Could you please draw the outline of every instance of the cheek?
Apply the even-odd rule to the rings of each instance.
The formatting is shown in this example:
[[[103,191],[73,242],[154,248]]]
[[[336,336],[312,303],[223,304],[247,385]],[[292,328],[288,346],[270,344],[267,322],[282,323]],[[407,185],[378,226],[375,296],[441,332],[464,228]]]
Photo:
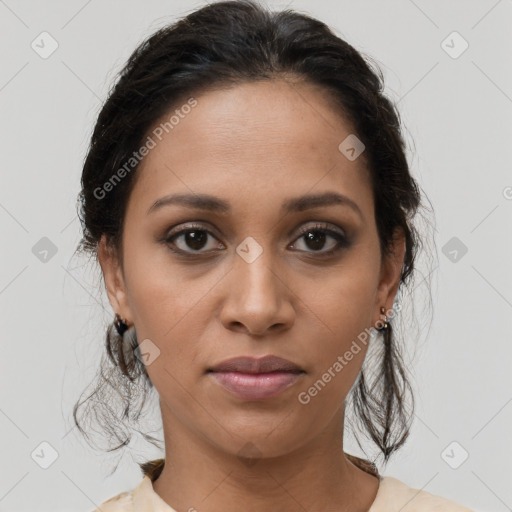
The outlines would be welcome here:
[[[208,276],[202,279],[189,279],[181,267],[171,262],[171,258],[155,244],[148,248],[140,244],[133,243],[126,246],[125,277],[127,297],[137,330],[139,344],[148,339],[157,346],[158,357],[147,368],[148,374],[157,388],[171,391],[177,387],[176,381],[181,383],[190,382],[196,377],[192,370],[203,370],[195,363],[199,358],[200,346],[194,341],[202,339],[206,325],[210,316],[206,310],[208,302],[205,298],[218,278]]]
[[[197,300],[196,295],[201,292],[202,286],[191,285],[184,280],[184,274],[177,265],[172,263],[166,248],[155,242],[149,242],[138,235],[133,237],[126,243],[125,254],[125,280],[127,292],[127,297],[133,317],[139,331],[146,337],[153,337],[164,342],[172,336],[177,324],[192,310]]]
[[[332,393],[326,393],[325,398],[330,394],[338,396],[347,392],[356,378],[363,363],[370,339],[370,330],[374,305],[375,290],[377,286],[375,272],[362,260],[353,260],[343,266],[320,282],[316,282],[315,293],[312,287],[308,287],[309,294],[305,293],[305,313],[318,327],[314,349],[306,348],[314,362],[314,373],[311,380],[320,379],[327,383]]]
[[[321,279],[308,284],[304,294],[304,299],[306,306],[318,319],[323,330],[332,342],[333,347],[340,349],[348,341],[356,337],[371,325],[375,304],[374,304],[377,285],[377,271],[364,258],[354,254],[350,259],[345,260],[343,264],[333,269]]]

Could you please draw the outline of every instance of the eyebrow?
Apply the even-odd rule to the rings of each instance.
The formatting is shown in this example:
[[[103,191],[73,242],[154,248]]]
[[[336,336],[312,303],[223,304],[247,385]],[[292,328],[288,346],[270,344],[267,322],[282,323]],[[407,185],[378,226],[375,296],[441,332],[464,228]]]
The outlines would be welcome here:
[[[148,210],[147,215],[165,206],[172,205],[180,205],[190,208],[208,211],[216,213],[226,214],[231,211],[231,207],[228,202],[218,197],[206,194],[171,194],[163,197],[155,201]],[[284,201],[281,208],[282,212],[287,213],[297,212],[320,207],[326,207],[336,205],[342,205],[350,207],[363,219],[363,214],[356,202],[344,195],[334,192],[326,192],[324,193],[305,195],[294,198],[290,198]]]

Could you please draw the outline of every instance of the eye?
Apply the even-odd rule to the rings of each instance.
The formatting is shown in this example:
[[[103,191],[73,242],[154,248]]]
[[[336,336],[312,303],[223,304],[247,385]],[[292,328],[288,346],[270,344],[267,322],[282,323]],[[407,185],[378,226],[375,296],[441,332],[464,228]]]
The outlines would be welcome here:
[[[215,246],[220,244],[223,249],[224,247],[221,243],[217,244],[211,244],[208,249],[209,237],[215,238],[213,234],[200,225],[190,225],[186,228],[170,233],[164,240],[171,250],[178,253],[203,253],[215,249]]]
[[[216,248],[225,249],[225,246],[220,242],[215,243],[212,241],[217,239],[212,233],[201,225],[197,224],[192,224],[178,230],[172,231],[162,240],[170,250],[181,255],[206,254],[210,252],[214,252]],[[318,253],[319,256],[327,257],[350,245],[348,240],[343,231],[336,229],[329,228],[329,224],[318,224],[311,226],[306,226],[300,230],[298,240],[303,242],[307,249],[299,249],[300,252]],[[297,242],[288,247],[295,248]],[[331,242],[327,244],[330,238]]]
[[[317,224],[313,226],[307,226],[301,229],[299,239],[297,240],[302,240],[306,246],[313,250],[305,250],[305,252],[317,252],[324,256],[328,256],[333,254],[340,250],[349,246],[349,241],[343,232],[329,228],[328,225],[322,224]],[[325,247],[326,243],[329,238],[334,241],[329,244],[327,250],[320,250]]]

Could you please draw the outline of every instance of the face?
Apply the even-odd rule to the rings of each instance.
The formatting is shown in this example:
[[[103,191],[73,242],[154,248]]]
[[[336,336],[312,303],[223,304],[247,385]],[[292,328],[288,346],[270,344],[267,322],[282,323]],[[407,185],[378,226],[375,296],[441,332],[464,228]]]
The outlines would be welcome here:
[[[269,81],[242,85],[197,95],[194,108],[181,108],[179,121],[157,138],[154,130],[171,116],[177,106],[148,132],[156,144],[139,165],[137,180],[128,202],[123,233],[123,268],[102,240],[98,252],[112,308],[136,328],[139,344],[144,343],[148,353],[147,371],[160,397],[164,427],[202,440],[228,453],[236,454],[249,442],[262,457],[286,454],[324,435],[341,436],[344,402],[361,368],[368,344],[356,340],[380,319],[380,306],[390,310],[397,290],[404,251],[403,238],[396,242],[395,257],[382,260],[375,221],[374,205],[364,154],[351,161],[337,147],[355,130],[335,111],[324,90],[308,84]],[[282,358],[299,367],[297,372],[276,372],[274,376],[208,371],[225,360],[243,356],[258,358],[270,355]],[[174,195],[188,196],[187,200],[169,200]],[[307,200],[306,196],[324,197],[324,201]]]

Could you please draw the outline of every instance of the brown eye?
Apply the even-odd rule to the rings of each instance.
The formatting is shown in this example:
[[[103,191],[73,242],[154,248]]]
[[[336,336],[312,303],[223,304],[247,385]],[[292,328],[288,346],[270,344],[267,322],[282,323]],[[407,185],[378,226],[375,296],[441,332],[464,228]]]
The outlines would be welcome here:
[[[198,250],[203,249],[205,245],[209,234],[204,231],[197,230],[191,231],[187,230],[186,232],[182,233],[184,244],[188,247],[194,250]]]
[[[330,229],[323,225],[317,225],[313,226],[309,226],[301,230],[298,240],[303,240],[306,250],[298,249],[305,252],[317,252],[323,255],[330,255],[344,248],[348,247],[349,243],[345,235],[341,232]]]
[[[209,231],[200,226],[191,226],[169,234],[165,239],[165,243],[174,251],[180,253],[186,253],[190,254],[197,253],[206,253],[218,246],[218,244],[211,243],[209,239],[215,239],[214,235]]]
[[[329,236],[324,232],[319,231],[315,231],[309,230],[303,237],[307,246],[313,250],[320,250],[325,247],[326,240]]]

